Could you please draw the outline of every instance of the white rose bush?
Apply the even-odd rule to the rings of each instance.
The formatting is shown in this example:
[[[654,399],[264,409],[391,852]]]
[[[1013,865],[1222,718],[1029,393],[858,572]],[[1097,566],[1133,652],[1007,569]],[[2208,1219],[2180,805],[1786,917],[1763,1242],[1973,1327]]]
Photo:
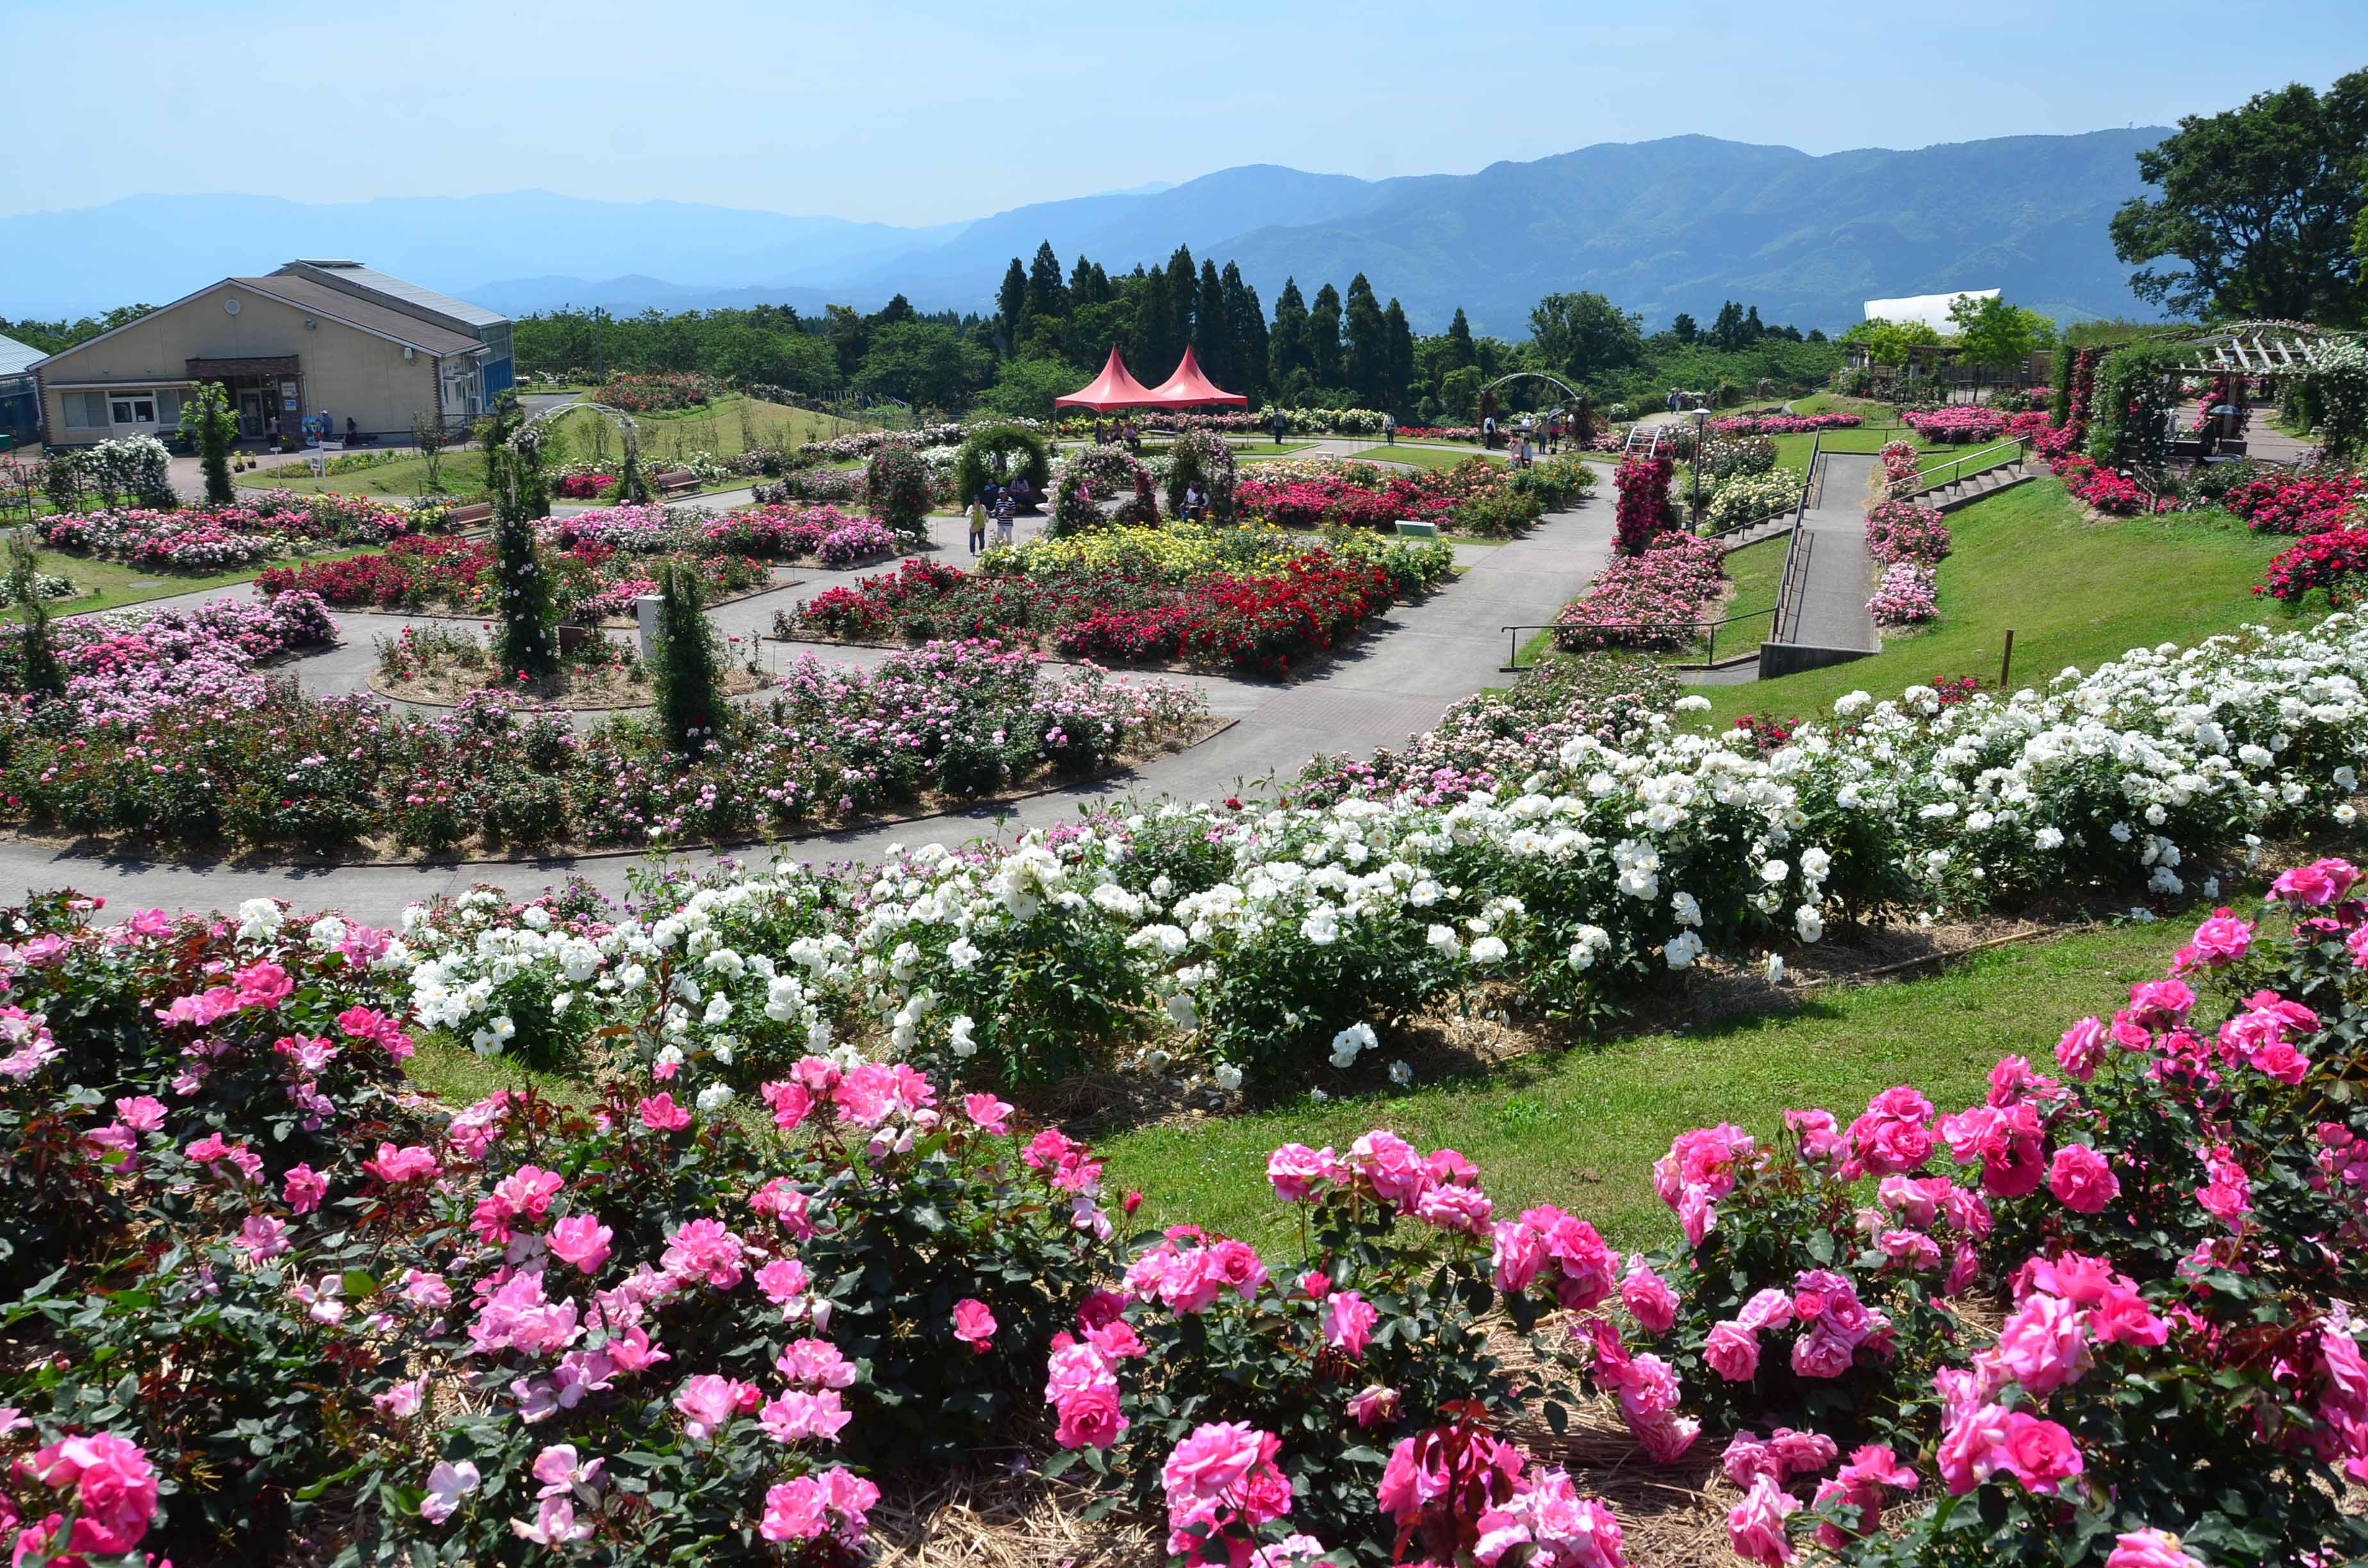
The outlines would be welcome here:
[[[1569,735],[1517,782],[1443,801],[1435,790],[1348,794],[1324,806],[1181,803],[1099,814],[1006,845],[895,851],[878,871],[782,869],[651,891],[626,918],[527,921],[487,894],[413,915],[422,1014],[468,1038],[499,1016],[558,1051],[617,1024],[652,1019],[697,1080],[746,1082],[814,1038],[851,1040],[991,1087],[1148,1060],[1272,1080],[1318,1067],[1352,1025],[1383,1029],[1439,1000],[1497,984],[1548,1017],[1589,1019],[1713,958],[1748,963],[1821,939],[1830,926],[1880,914],[1967,914],[2072,885],[2180,896],[2190,863],[2294,827],[2350,823],[2356,759],[2368,752],[2368,627],[2340,614],[2307,631],[2233,633],[2187,650],[2151,650],[2003,697],[1913,687],[1891,701],[1855,693],[1770,750],[1743,730],[1703,735],[1662,714],[1633,710],[1614,730]]]

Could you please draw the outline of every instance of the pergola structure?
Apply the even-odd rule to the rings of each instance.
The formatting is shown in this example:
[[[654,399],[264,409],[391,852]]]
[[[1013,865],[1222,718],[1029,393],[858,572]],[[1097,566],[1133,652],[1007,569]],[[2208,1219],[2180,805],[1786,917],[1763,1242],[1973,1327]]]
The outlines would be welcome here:
[[[2183,370],[2268,376],[2301,373],[2315,366],[2328,347],[2351,335],[2308,324],[2281,321],[2249,321],[2227,324],[2200,335],[2194,342],[2195,358]]]

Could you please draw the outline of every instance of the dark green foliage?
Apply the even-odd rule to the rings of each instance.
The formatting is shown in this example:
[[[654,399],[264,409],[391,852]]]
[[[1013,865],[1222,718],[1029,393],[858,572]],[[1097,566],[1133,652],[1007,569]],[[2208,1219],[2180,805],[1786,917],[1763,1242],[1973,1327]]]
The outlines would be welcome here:
[[[39,591],[35,552],[21,537],[12,539],[9,545],[10,565],[7,581],[9,597],[19,608],[23,618],[19,639],[19,690],[35,698],[63,699],[67,683],[55,646],[49,610]]]
[[[651,653],[655,711],[671,749],[681,754],[701,752],[717,735],[729,717],[720,678],[717,631],[705,614],[703,590],[697,574],[670,561],[661,569],[658,627]]]
[[[491,464],[495,514],[494,539],[501,595],[495,648],[500,668],[507,675],[539,678],[556,673],[560,664],[552,629],[556,619],[549,573],[538,555],[535,526],[522,488],[518,458],[505,449],[494,454]]]
[[[194,439],[200,456],[208,506],[229,506],[235,500],[228,458],[239,433],[238,421],[220,383],[199,382],[183,404],[182,434]]]
[[[2364,208],[2362,160],[2368,159],[2368,71],[2355,71],[2336,79],[2323,95],[2300,83],[2255,96],[2238,108],[2210,116],[2184,116],[2177,131],[2137,155],[2138,168],[2160,198],[2135,197],[2115,212],[2109,227],[2116,256],[2125,263],[2184,262],[2182,270],[2164,272],[2144,264],[2130,278],[2137,296],[2181,313],[2298,320],[2346,326],[2362,319],[2361,259],[2351,247]]]
[[[958,506],[965,506],[976,501],[986,483],[1006,483],[1024,474],[1040,500],[1046,495],[1050,483],[1050,446],[1042,437],[1019,425],[995,425],[967,436],[958,452],[953,472],[952,495]]]
[[[882,525],[905,537],[917,540],[926,537],[925,520],[931,498],[928,470],[913,449],[898,442],[882,446],[871,460],[866,472],[866,504]]]

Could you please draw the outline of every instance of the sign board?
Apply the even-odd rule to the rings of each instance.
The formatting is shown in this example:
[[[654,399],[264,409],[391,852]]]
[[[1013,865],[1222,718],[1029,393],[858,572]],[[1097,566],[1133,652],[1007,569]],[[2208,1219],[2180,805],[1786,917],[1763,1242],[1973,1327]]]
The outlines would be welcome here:
[[[1440,536],[1435,523],[1425,520],[1398,519],[1395,523],[1395,532],[1400,538],[1436,540]]]

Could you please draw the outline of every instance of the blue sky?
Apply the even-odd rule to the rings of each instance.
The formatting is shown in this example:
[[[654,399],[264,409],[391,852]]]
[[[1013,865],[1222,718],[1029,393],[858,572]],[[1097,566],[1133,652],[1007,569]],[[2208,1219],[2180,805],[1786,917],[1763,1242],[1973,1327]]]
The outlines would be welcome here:
[[[11,157],[0,161],[0,214],[95,204],[136,192],[241,191],[316,200],[544,187],[586,197],[674,199],[900,223],[930,223],[1260,161],[1368,176],[1473,170],[1601,142],[1693,132],[1828,152],[2171,121],[2296,79],[2317,85],[2368,62],[2368,6],[2353,1],[2001,5],[1878,8],[1820,4],[1561,4],[1475,25],[1452,3],[1124,5],[791,4],[713,0],[685,6],[591,0],[393,0],[213,6],[153,0],[4,0],[0,57],[9,62]]]

